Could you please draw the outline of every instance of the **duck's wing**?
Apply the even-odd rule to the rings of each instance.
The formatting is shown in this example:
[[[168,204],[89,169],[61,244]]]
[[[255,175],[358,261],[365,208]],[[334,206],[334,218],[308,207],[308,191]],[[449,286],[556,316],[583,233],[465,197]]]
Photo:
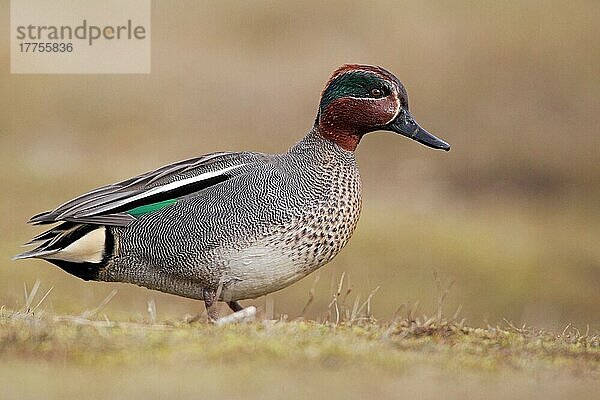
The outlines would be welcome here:
[[[249,165],[261,162],[265,156],[258,153],[244,153],[220,152],[208,154],[198,158],[190,159],[167,165],[157,169],[127,180],[95,189],[63,204],[53,210],[33,216],[28,222],[32,224],[49,224],[61,221],[99,225],[126,226],[135,221],[137,216],[165,207],[180,198],[225,181],[248,170]],[[44,240],[35,237],[33,241]]]

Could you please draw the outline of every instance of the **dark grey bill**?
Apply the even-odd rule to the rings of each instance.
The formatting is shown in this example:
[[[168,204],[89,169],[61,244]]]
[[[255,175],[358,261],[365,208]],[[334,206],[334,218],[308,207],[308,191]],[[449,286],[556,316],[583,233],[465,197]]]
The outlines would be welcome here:
[[[427,146],[437,149],[442,149],[449,152],[451,145],[431,134],[424,129],[415,121],[408,110],[402,109],[396,119],[384,127],[385,130],[389,130],[403,135]]]

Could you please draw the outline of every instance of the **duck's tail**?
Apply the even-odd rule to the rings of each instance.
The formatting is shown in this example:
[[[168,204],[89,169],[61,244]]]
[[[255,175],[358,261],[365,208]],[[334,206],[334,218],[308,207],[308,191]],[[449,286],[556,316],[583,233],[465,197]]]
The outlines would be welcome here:
[[[33,238],[27,245],[39,244],[35,249],[19,254],[12,259],[16,260],[32,258],[38,258],[46,260],[58,266],[64,270],[85,280],[96,280],[99,272],[105,265],[114,248],[114,237],[108,228],[102,225],[80,224],[69,222],[64,223]]]

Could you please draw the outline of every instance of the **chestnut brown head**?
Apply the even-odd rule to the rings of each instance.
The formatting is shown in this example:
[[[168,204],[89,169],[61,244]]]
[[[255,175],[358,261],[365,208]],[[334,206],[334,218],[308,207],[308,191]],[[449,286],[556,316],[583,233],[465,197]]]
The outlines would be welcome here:
[[[346,150],[354,151],[363,135],[378,130],[392,131],[408,137],[430,147],[449,151],[450,145],[424,130],[413,118],[409,111],[408,98],[405,88],[395,76],[381,67],[365,65],[349,64],[337,69],[328,82],[322,94],[315,126],[318,133],[331,140]]]

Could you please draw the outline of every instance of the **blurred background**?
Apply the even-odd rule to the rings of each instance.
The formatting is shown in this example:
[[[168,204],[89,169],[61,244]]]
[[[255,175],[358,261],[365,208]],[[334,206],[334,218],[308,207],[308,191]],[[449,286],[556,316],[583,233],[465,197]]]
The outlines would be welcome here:
[[[98,186],[123,179],[178,160],[220,150],[284,152],[311,128],[322,87],[334,69],[347,62],[384,65],[406,84],[413,113],[422,126],[454,145],[449,153],[437,152],[387,132],[367,135],[357,152],[364,188],[364,209],[357,231],[345,250],[330,264],[291,287],[269,297],[242,303],[273,307],[275,315],[301,316],[312,289],[315,297],[304,315],[315,319],[323,316],[342,272],[353,298],[365,298],[378,286],[371,308],[376,318],[389,320],[402,304],[420,302],[422,312],[433,313],[438,295],[435,273],[444,285],[454,282],[444,305],[450,315],[462,304],[462,314],[471,324],[500,323],[503,319],[558,329],[571,322],[582,328],[600,328],[600,101],[600,8],[597,2],[505,1],[282,2],[153,2],[151,75],[10,75],[8,24],[1,24],[0,62],[0,155],[2,193],[0,199],[0,305],[16,309],[24,304],[23,286],[41,280],[41,292],[54,287],[45,307],[55,313],[77,313],[96,307],[115,287],[119,291],[104,311],[112,318],[135,318],[147,315],[147,302],[154,299],[159,320],[203,312],[202,303],[129,285],[84,282],[41,260],[11,261],[23,242],[42,230],[25,225],[28,218]],[[2,12],[8,15],[8,2],[1,2]]]

